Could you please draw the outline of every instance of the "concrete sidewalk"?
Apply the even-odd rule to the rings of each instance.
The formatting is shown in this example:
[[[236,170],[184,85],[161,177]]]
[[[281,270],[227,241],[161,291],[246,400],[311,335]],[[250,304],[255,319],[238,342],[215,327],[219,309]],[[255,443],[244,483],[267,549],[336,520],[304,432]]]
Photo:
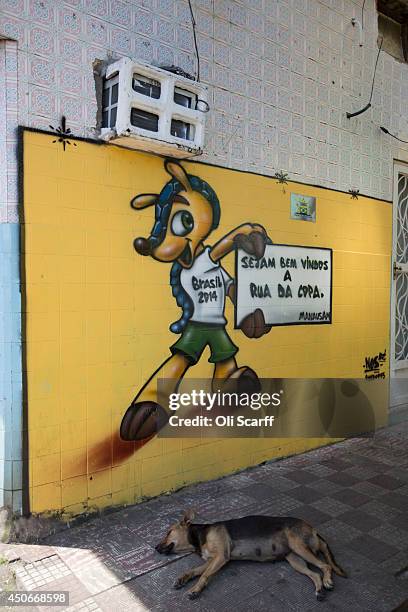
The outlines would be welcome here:
[[[116,612],[151,610],[157,611],[186,610],[201,612],[233,610],[234,612],[269,611],[347,610],[371,612],[390,611],[408,598],[408,423],[404,422],[379,432],[374,438],[354,439],[288,459],[271,463],[219,480],[188,487],[178,492],[98,518],[47,538],[42,545],[1,545],[0,554],[8,558],[16,575],[18,588],[26,590],[70,590],[70,610],[88,610]],[[231,563],[214,578],[199,600],[192,602],[187,599],[185,590],[175,591],[172,586],[177,576],[200,562],[195,554],[182,557],[164,557],[155,552],[154,546],[172,521],[179,518],[183,510],[191,507],[199,510],[197,521],[210,521],[253,513],[297,516],[310,521],[328,541],[338,561],[349,573],[349,580],[335,577],[335,590],[328,593],[324,604],[315,601],[313,585],[307,577],[298,574],[285,562],[273,564]]]

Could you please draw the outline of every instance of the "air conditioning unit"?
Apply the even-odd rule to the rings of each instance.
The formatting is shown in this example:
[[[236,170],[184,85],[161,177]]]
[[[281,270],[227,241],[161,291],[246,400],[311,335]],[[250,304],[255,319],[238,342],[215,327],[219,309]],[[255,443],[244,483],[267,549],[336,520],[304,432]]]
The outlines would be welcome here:
[[[152,152],[181,158],[201,154],[203,150],[206,113],[209,109],[207,98],[207,88],[200,83],[171,72],[134,61],[129,58],[123,58],[107,67],[103,88],[101,138],[106,141],[129,148],[146,150]]]

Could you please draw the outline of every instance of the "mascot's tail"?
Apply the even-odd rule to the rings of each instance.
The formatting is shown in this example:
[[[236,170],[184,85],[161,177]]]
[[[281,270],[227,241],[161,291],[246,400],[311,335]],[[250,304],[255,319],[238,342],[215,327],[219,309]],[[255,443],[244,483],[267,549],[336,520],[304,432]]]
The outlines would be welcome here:
[[[170,274],[170,284],[172,288],[172,295],[175,297],[177,305],[182,308],[182,314],[181,318],[171,324],[170,329],[173,333],[178,334],[182,333],[188,322],[192,316],[194,311],[194,306],[190,297],[181,285],[180,276],[183,267],[177,261],[172,266]]]

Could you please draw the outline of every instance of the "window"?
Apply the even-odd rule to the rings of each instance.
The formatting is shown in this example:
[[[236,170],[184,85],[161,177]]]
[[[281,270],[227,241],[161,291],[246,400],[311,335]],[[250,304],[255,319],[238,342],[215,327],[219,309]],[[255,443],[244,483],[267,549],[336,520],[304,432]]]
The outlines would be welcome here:
[[[379,39],[383,41],[381,49],[396,59],[403,62],[408,62],[408,3],[404,0],[393,0],[391,3],[386,0],[378,0],[377,4],[378,14],[378,27]]]
[[[148,131],[154,132],[158,132],[158,122],[159,118],[158,115],[136,108],[132,108],[131,111],[130,123],[134,126]]]
[[[194,126],[190,123],[172,118],[171,123],[171,134],[176,137],[186,140],[194,140]]]
[[[187,108],[191,108],[195,110],[197,101],[197,96],[193,93],[186,90],[180,89],[182,88],[175,87],[174,92],[174,102],[179,105],[183,106]]]
[[[180,74],[138,62],[126,57],[109,64],[101,61],[100,80],[98,84],[98,110],[104,119],[99,137],[106,142],[112,142],[128,148],[146,150],[180,158],[202,153],[204,142],[205,119],[209,108],[207,87]]]
[[[159,99],[161,94],[161,86],[160,82],[144,76],[139,74],[133,74],[132,84],[133,90],[141,94],[155,99]]]
[[[115,127],[117,115],[118,96],[119,80],[119,76],[117,75],[104,81],[102,99],[102,127],[109,128]]]

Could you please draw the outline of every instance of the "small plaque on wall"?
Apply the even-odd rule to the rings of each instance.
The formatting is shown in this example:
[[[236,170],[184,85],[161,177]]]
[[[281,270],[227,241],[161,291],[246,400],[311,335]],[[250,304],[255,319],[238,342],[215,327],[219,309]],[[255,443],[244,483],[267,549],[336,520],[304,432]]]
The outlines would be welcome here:
[[[315,222],[316,220],[316,198],[312,196],[307,196],[299,194],[291,193],[291,200],[290,204],[291,212],[291,219],[304,221]]]

